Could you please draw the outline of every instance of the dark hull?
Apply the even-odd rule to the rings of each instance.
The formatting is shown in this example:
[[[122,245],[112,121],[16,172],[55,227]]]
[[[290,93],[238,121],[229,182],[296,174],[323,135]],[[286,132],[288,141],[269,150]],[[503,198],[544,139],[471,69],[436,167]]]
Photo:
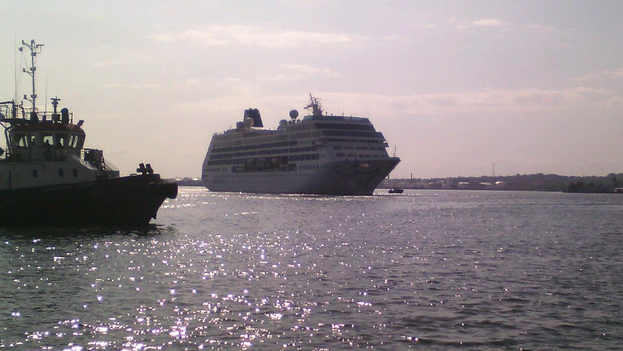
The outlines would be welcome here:
[[[177,194],[177,184],[162,181],[159,175],[153,174],[147,174],[80,183],[13,190],[0,191],[0,226],[89,226],[126,225],[147,225],[152,218],[155,219],[159,208],[166,198],[175,198]]]
[[[388,193],[395,194],[401,194],[405,191],[402,189],[397,188],[393,188],[389,190]]]

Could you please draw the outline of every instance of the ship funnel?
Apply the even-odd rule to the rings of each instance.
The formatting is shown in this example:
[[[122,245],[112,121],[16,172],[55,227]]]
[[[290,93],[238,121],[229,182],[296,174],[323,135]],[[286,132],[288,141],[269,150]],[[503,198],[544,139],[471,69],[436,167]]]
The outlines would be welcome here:
[[[61,108],[61,115],[62,123],[69,123],[69,110],[67,108],[63,108],[62,110]]]
[[[261,118],[260,111],[257,109],[250,108],[250,109],[245,110],[243,121],[244,121],[248,118],[250,118],[254,121],[253,126],[258,127],[263,127],[263,123]]]

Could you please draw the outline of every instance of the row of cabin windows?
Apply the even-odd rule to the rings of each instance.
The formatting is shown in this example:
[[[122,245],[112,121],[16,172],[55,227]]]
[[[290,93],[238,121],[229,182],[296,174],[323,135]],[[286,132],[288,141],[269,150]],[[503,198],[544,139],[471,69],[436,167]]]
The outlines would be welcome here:
[[[346,157],[349,158],[367,158],[377,157],[385,158],[389,156],[385,154],[381,155],[364,154],[360,154],[348,153],[349,154],[341,153],[337,153],[336,152],[335,157],[340,158]]]
[[[276,156],[281,158],[282,160],[286,160],[289,162],[297,161],[301,161],[318,160],[321,156],[318,154],[304,154],[300,155],[280,156]],[[214,160],[210,159],[208,162],[209,166],[215,165],[236,164],[240,164],[252,159],[234,159]],[[261,159],[267,159],[266,157]]]
[[[48,134],[49,133],[43,134],[44,133],[32,134],[18,133],[13,136],[13,143],[16,147],[21,148],[49,146],[61,147],[78,148],[82,148],[84,141],[84,136],[77,134],[60,133]]]
[[[213,148],[212,153],[228,152],[235,151],[240,151],[260,149],[271,148],[281,147],[288,146],[296,146],[298,141],[289,141],[291,142],[283,141],[285,142],[270,143],[250,145],[244,146],[229,147]]]
[[[356,147],[353,149],[360,150],[370,150],[375,151],[378,149],[379,151],[383,151],[386,149],[383,147],[369,147],[371,148],[365,147]],[[344,149],[348,150],[352,150],[353,148],[353,146],[343,146],[337,145],[332,147],[334,148],[332,149],[339,150]]]
[[[64,169],[58,169],[58,177],[60,178],[64,177],[64,173],[65,175]],[[32,172],[33,178],[37,178],[38,176],[38,171],[37,169],[33,169]],[[72,171],[73,177],[78,177],[78,169],[74,168]]]
[[[375,139],[364,139],[366,140],[358,139],[347,139],[327,138],[329,139],[325,139],[329,142],[347,142],[362,143],[383,144],[385,143],[385,140]]]
[[[343,124],[323,123],[316,123],[315,126],[319,129],[328,129],[351,130],[375,131],[374,127],[370,124],[360,124],[362,125],[354,124]]]
[[[308,152],[317,150],[317,146],[310,147],[305,147],[284,149],[255,151],[240,152],[236,153],[218,154],[210,154],[210,160],[225,159],[236,157],[240,157],[262,155],[282,154],[286,153]]]

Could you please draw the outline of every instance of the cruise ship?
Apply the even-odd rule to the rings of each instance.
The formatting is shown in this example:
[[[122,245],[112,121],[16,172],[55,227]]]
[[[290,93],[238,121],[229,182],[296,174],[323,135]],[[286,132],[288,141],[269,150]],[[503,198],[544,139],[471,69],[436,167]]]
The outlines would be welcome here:
[[[245,109],[243,120],[237,123],[235,128],[213,135],[202,167],[202,182],[210,191],[223,192],[318,194],[331,195],[371,195],[380,182],[393,170],[400,161],[398,157],[389,156],[387,150],[388,144],[382,133],[377,131],[368,118],[337,116],[323,113],[319,100],[310,94],[310,104],[305,107],[311,113],[300,120],[298,110],[291,110],[289,114],[290,120],[281,120],[277,129],[265,129],[258,109]]]

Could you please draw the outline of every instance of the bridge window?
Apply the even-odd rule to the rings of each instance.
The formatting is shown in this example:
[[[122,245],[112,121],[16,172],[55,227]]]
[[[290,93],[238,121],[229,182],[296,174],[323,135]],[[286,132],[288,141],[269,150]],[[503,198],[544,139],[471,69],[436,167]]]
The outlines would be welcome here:
[[[69,140],[69,147],[74,148],[76,148],[78,145],[79,136],[75,134],[71,134]]]
[[[64,171],[63,169],[59,169],[58,171],[58,175],[60,178],[64,177]]]
[[[78,139],[77,143],[76,148],[80,149],[82,148],[84,143],[85,137],[84,135],[76,135],[77,141]]]
[[[67,146],[68,136],[67,134],[57,134],[57,146],[59,147],[63,147]]]
[[[15,145],[20,148],[27,148],[29,139],[27,135],[25,134],[16,134],[15,137]]]
[[[44,146],[52,146],[53,144],[53,136],[50,134],[44,134],[42,140],[43,141],[42,144]]]

